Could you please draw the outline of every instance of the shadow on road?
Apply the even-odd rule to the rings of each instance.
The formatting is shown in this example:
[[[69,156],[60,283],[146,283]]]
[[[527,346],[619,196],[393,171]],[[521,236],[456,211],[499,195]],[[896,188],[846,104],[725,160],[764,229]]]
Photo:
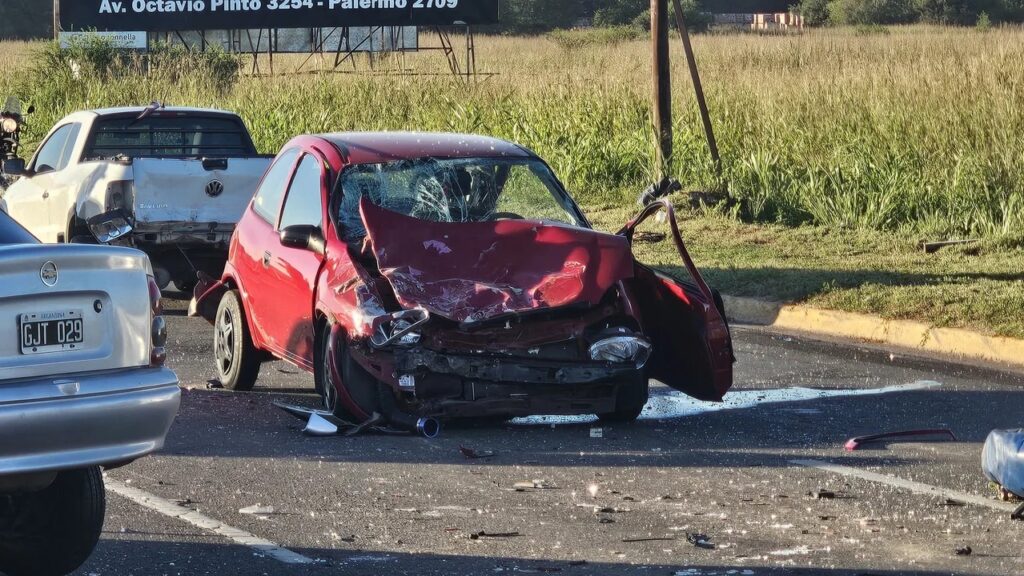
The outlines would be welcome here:
[[[93,558],[75,574],[82,576],[89,574],[123,573],[152,574],[173,573],[181,576],[235,574],[261,574],[269,576],[299,576],[343,573],[347,576],[410,575],[419,576],[517,573],[530,574],[561,574],[567,576],[611,575],[720,576],[730,575],[783,576],[941,576],[950,572],[834,568],[762,567],[752,561],[734,565],[720,564],[704,560],[696,563],[660,564],[587,562],[585,551],[578,552],[578,561],[512,558],[496,556],[488,558],[482,550],[475,556],[333,550],[319,548],[293,549],[298,553],[317,561],[314,565],[287,565],[258,555],[251,549],[240,545],[184,542],[146,542],[119,540],[102,540]],[[968,576],[978,572],[957,570],[957,574]]]
[[[481,463],[498,465],[703,467],[782,466],[796,453],[817,449],[842,456],[848,465],[877,463],[877,451],[842,453],[843,443],[850,437],[889,431],[951,426],[960,442],[980,443],[993,428],[1020,426],[1019,406],[1024,405],[1024,390],[960,391],[943,387],[910,392],[768,404],[753,408],[719,411],[670,420],[641,421],[630,425],[516,425],[503,421],[448,424],[440,438],[430,441],[415,437],[367,435],[352,437],[312,438],[302,436],[303,423],[270,405],[274,400],[316,406],[316,396],[310,394],[252,393],[244,395],[221,391],[191,390],[184,393],[182,411],[163,454],[239,458],[294,458],[332,461],[437,464]],[[458,450],[463,446],[497,453],[493,459],[469,461]],[[887,464],[910,463],[890,453]],[[601,427],[601,438],[591,438],[593,427]]]

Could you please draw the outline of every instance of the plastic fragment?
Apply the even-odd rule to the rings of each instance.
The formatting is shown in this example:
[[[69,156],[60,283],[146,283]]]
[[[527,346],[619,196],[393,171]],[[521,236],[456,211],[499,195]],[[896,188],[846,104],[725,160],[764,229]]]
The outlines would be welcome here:
[[[491,451],[478,451],[464,446],[460,446],[460,451],[462,455],[468,459],[487,459],[495,457],[497,455]]]
[[[715,544],[711,542],[711,539],[708,535],[700,533],[687,533],[686,536],[687,541],[698,548],[712,550],[716,548]]]
[[[481,531],[470,534],[470,539],[474,540],[478,540],[484,538],[512,538],[522,536],[519,532],[491,533],[485,531]]]
[[[262,516],[265,515],[272,515],[276,513],[274,506],[263,506],[259,504],[239,509],[238,512],[242,514]]]

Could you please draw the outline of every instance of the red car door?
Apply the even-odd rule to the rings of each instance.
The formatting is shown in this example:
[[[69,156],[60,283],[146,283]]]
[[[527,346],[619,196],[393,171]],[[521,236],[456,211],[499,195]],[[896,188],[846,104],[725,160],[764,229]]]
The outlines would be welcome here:
[[[232,255],[232,262],[236,266],[254,341],[261,348],[272,348],[272,331],[268,313],[277,304],[276,287],[267,271],[270,264],[269,256],[276,240],[276,227],[286,189],[293,173],[296,162],[301,151],[294,148],[282,152],[264,177],[249,208],[238,225],[236,246],[237,252]]]
[[[678,229],[671,202],[660,201],[650,205],[620,232],[632,240],[633,233],[639,225],[662,209],[668,213],[672,235],[691,281],[680,281],[636,262],[634,278],[626,282],[639,308],[644,333],[652,340],[653,347],[648,366],[649,376],[696,398],[711,401],[721,401],[732,385],[734,357],[732,343],[721,300],[706,284],[689,255]]]
[[[273,286],[273,302],[263,310],[270,338],[270,345],[279,356],[307,370],[313,370],[314,346],[314,294],[317,277],[323,262],[323,255],[309,249],[285,246],[280,239],[280,232],[295,226],[312,226],[324,232],[324,201],[327,184],[324,163],[315,153],[305,153],[301,157],[288,188],[276,233],[271,244],[267,276]]]

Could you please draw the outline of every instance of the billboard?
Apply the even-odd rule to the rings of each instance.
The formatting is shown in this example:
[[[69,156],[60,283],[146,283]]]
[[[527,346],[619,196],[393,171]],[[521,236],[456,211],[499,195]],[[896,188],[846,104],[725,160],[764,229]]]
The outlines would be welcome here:
[[[378,26],[441,26],[459,24],[480,25],[497,23],[499,18],[499,0],[60,0],[60,22],[63,30],[140,31],[309,28]]]
[[[130,49],[143,50],[147,48],[147,41],[148,37],[146,32],[137,31],[133,32],[128,31],[114,32],[86,32],[78,31],[76,32],[60,32],[59,37],[59,41],[62,48],[66,48],[79,39],[84,39],[88,37],[98,37],[106,39],[110,41],[113,47],[124,49]]]

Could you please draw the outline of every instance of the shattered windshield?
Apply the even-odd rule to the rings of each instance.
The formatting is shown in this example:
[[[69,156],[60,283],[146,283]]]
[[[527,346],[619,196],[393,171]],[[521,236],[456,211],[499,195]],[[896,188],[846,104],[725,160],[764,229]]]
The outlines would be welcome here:
[[[449,159],[422,158],[388,163],[356,165],[345,171],[340,182],[342,198],[339,209],[339,222],[344,240],[356,243],[367,235],[358,209],[363,196],[383,208],[428,221],[457,223],[494,221],[507,219],[544,221],[583,226],[571,201],[558,184],[550,170],[541,161],[525,159],[483,158]]]

